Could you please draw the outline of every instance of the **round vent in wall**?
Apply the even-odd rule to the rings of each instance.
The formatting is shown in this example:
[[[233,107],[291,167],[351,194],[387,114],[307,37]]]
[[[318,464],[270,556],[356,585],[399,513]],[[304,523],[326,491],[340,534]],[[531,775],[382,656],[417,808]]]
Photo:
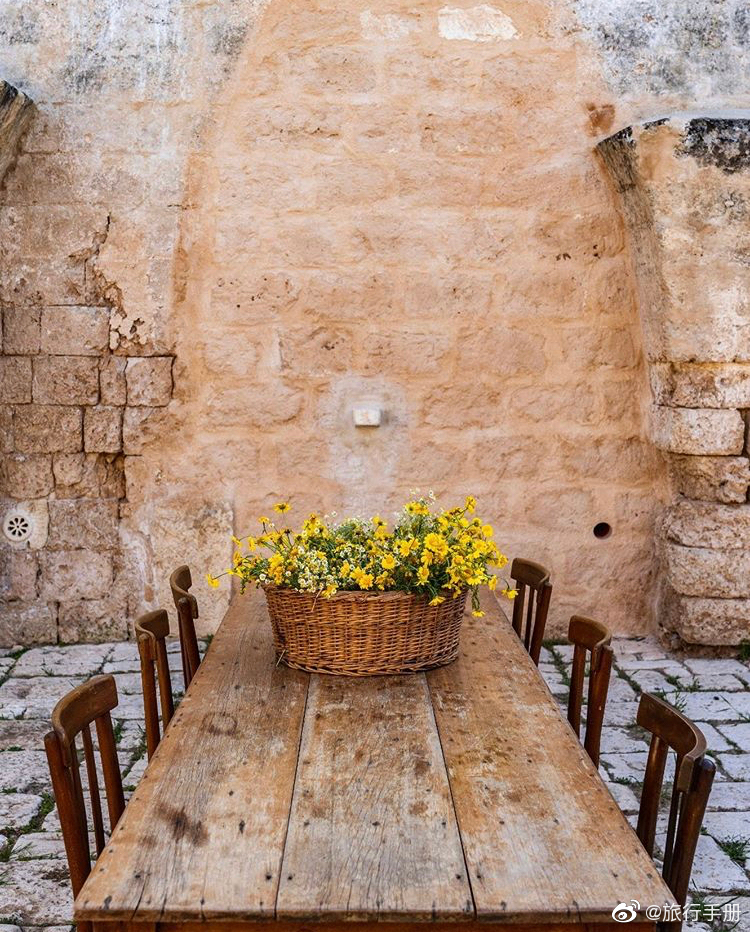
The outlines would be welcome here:
[[[22,543],[26,541],[31,537],[34,527],[32,517],[26,512],[19,510],[12,510],[6,514],[3,523],[3,533],[8,540],[14,543]]]

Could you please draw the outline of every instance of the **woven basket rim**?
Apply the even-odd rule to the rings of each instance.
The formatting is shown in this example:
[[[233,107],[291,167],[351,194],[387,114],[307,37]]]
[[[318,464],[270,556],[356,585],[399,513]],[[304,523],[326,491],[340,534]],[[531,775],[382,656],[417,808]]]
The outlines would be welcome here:
[[[324,601],[330,602],[335,600],[340,601],[383,601],[387,600],[394,601],[418,601],[429,600],[429,594],[408,593],[399,590],[379,591],[347,590],[339,590]],[[304,598],[322,598],[322,592],[316,592],[299,590],[289,587],[272,584],[262,584],[261,588],[265,591],[269,591],[282,594],[286,596]],[[446,601],[454,599],[454,591],[444,589],[439,592],[444,595]],[[455,598],[459,598],[468,593],[468,588],[455,593]]]

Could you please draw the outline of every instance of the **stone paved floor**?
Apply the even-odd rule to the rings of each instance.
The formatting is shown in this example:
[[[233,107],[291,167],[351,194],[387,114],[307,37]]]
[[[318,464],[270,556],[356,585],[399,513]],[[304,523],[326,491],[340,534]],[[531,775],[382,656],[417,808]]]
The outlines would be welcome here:
[[[64,852],[42,744],[51,707],[69,689],[95,673],[110,672],[117,678],[120,701],[116,715],[118,750],[126,788],[131,792],[144,770],[145,751],[136,645],[124,643],[35,648],[24,651],[0,651],[0,932],[12,932],[16,926],[70,928],[71,903]],[[710,919],[710,909],[733,900],[740,908],[739,923],[725,921],[721,911],[710,924],[716,930],[750,931],[750,663],[736,660],[682,658],[666,653],[652,640],[621,640],[616,643],[616,665],[610,690],[602,748],[602,770],[613,795],[632,822],[635,814],[648,750],[644,734],[634,725],[639,690],[655,691],[682,709],[703,728],[718,770],[693,873],[695,901],[707,904],[703,919]],[[539,666],[553,694],[564,704],[571,650],[567,645],[547,645]],[[175,673],[179,667],[178,646],[170,645]]]

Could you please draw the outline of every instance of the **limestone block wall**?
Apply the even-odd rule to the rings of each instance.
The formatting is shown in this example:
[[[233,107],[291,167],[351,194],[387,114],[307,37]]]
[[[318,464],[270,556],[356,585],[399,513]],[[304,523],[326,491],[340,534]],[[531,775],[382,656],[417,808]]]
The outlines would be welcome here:
[[[655,444],[667,453],[675,502],[665,513],[660,540],[664,570],[662,624],[688,642],[703,644],[736,644],[750,635],[750,577],[748,573],[750,459],[747,439],[750,402],[750,287],[748,226],[750,198],[750,121],[739,119],[677,118],[626,129],[599,146],[621,193],[630,231],[652,392],[651,431]]]
[[[0,193],[0,304],[4,324],[2,426],[4,512],[25,508],[34,532],[23,544],[0,539],[4,578],[0,643],[124,636],[135,613],[168,602],[166,575],[178,560],[201,572],[225,564],[229,532],[246,533],[274,499],[292,497],[298,516],[309,509],[387,512],[419,485],[448,502],[474,492],[506,550],[548,563],[556,576],[552,631],[561,633],[574,610],[601,617],[619,631],[642,632],[653,623],[659,571],[654,531],[669,497],[666,463],[648,435],[649,390],[633,270],[619,201],[595,152],[596,141],[662,105],[685,110],[701,95],[740,106],[733,53],[743,69],[748,50],[739,19],[722,7],[720,28],[695,31],[708,0],[654,4],[624,0],[498,0],[494,2],[233,0],[79,0],[65,17],[53,5],[6,0],[0,23],[0,54],[10,81],[36,101],[36,115]],[[715,403],[710,430],[721,437],[721,450],[669,454],[695,485],[711,484],[720,459],[727,489],[743,485],[737,442],[737,411]],[[370,400],[384,407],[383,427],[364,432],[351,424],[351,406]],[[694,414],[663,414],[662,432],[684,438],[706,433]],[[230,594],[207,591],[198,580],[202,626],[212,630]],[[680,49],[690,69],[657,63],[663,47]],[[591,533],[600,521],[613,527],[605,539]]]

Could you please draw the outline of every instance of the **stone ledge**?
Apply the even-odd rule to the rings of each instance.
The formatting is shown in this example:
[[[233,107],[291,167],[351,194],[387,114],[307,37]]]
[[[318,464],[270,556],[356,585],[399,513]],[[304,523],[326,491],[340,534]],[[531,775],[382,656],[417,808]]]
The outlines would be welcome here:
[[[738,410],[677,408],[654,405],[651,411],[651,435],[656,446],[667,452],[682,454],[709,455],[738,455],[744,450],[744,421]]]
[[[750,504],[729,505],[685,500],[677,503],[669,508],[663,519],[663,531],[667,539],[684,546],[725,550],[735,550],[750,549]]]
[[[674,455],[669,458],[669,471],[676,491],[692,499],[711,502],[732,503],[743,503],[747,500],[748,488],[750,484],[750,460],[742,456],[706,456]]]
[[[701,408],[750,408],[750,364],[718,364],[714,363],[696,364],[653,363],[650,369],[651,388],[657,404],[676,407]]]
[[[750,632],[750,599],[692,598],[669,590],[664,599],[665,613],[669,628],[674,631],[687,643],[699,645],[721,645],[732,646],[747,640]]]
[[[743,551],[723,551],[700,547],[686,547],[669,542],[665,548],[667,577],[672,588],[682,595],[723,599],[750,598],[750,553]]]

